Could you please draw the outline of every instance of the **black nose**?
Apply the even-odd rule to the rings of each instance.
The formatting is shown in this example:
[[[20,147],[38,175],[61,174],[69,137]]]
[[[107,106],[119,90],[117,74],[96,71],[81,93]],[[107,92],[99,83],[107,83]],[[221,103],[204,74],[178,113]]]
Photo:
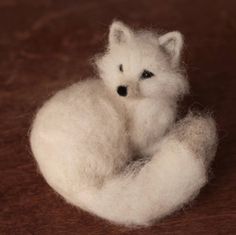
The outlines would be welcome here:
[[[125,86],[119,86],[117,89],[117,93],[121,96],[127,96],[127,87]]]

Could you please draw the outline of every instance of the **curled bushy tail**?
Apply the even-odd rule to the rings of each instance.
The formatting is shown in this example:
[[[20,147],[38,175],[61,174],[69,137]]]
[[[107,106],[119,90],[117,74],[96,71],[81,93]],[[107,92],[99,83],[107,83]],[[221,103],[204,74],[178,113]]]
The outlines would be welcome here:
[[[217,146],[218,140],[215,121],[210,114],[204,114],[189,112],[186,118],[177,123],[174,130],[176,134],[181,142],[185,142],[194,153],[205,162],[207,166],[212,160],[214,158]]]
[[[207,167],[215,153],[217,139],[216,130],[214,122],[210,117],[196,116],[190,114],[176,125],[173,129],[156,147],[156,152],[150,160],[143,166],[139,170],[131,171],[125,174],[116,176],[106,181],[100,189],[87,189],[78,193],[73,203],[83,205],[85,209],[99,216],[119,224],[132,225],[147,225],[157,219],[161,218],[179,208],[197,195],[199,191],[207,182]]]

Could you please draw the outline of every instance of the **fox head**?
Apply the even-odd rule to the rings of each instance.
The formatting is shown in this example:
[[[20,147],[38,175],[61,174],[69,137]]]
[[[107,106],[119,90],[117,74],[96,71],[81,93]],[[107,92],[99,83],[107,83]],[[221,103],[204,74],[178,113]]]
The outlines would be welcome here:
[[[115,21],[110,25],[108,45],[106,51],[103,55],[96,57],[96,63],[100,76],[108,88],[117,95],[123,97],[124,99],[135,98],[175,98],[185,94],[188,90],[188,83],[180,68],[180,60],[183,43],[183,36],[177,31],[167,33],[163,35],[148,31],[145,30],[135,31],[120,21]]]

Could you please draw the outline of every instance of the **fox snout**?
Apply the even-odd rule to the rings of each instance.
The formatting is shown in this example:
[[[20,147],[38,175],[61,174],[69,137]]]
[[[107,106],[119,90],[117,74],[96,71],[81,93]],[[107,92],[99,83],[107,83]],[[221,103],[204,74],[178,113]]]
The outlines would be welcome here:
[[[117,90],[118,95],[121,96],[126,97],[126,96],[130,97],[134,97],[132,98],[139,96],[139,87],[137,83],[131,82],[127,82],[126,84],[122,84],[118,86],[116,92]]]
[[[127,96],[128,92],[128,87],[126,86],[120,85],[122,86],[118,86],[117,91],[117,93],[121,96]]]

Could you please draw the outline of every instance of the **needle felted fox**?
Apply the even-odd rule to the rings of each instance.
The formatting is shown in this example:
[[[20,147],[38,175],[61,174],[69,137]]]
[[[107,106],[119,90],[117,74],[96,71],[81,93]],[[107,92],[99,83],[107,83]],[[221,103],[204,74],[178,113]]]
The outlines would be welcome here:
[[[161,35],[157,33],[144,30],[135,31],[123,23],[115,20],[110,27],[108,45],[104,53],[94,58],[100,79],[88,79],[77,83],[57,93],[43,105],[37,114],[33,123],[30,138],[32,151],[42,174],[49,185],[70,203],[101,217],[115,223],[129,226],[142,225],[148,225],[180,208],[196,196],[201,188],[207,183],[207,176],[208,168],[215,154],[217,143],[217,137],[215,123],[211,117],[207,115],[194,114],[190,112],[184,119],[176,122],[177,101],[188,92],[188,82],[180,65],[183,42],[182,35],[176,31]]]

